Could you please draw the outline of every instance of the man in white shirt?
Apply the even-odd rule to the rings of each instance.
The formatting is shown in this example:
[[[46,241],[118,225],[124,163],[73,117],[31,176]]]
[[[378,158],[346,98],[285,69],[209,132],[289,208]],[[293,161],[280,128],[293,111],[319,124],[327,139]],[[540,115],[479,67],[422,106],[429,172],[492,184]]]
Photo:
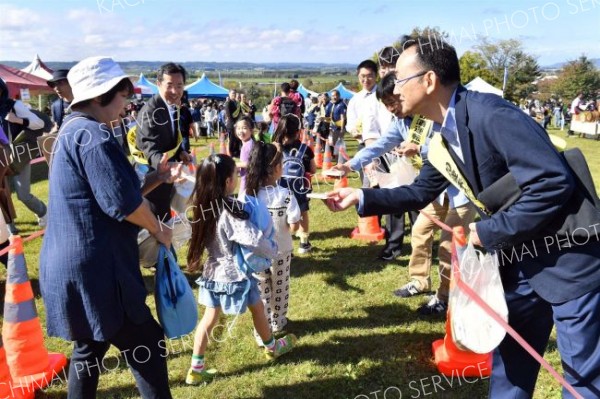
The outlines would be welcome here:
[[[393,116],[377,98],[376,93],[376,80],[378,73],[378,65],[371,60],[364,60],[357,66],[357,75],[362,89],[352,97],[348,104],[346,130],[359,141],[359,150],[372,144],[386,132],[392,121]],[[396,215],[386,215],[385,235],[386,243],[377,259],[388,261],[393,260],[399,256],[401,251],[403,234],[400,234],[400,229],[404,230],[404,223],[394,222]],[[369,179],[364,175],[363,169],[368,165],[364,164],[359,171],[364,188],[370,186]]]

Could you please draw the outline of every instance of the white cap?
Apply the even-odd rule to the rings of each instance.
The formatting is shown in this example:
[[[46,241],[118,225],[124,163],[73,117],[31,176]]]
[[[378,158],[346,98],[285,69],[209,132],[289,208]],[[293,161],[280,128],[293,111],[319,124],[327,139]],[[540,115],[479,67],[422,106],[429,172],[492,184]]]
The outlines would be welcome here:
[[[71,86],[74,98],[70,105],[71,107],[76,104],[102,95],[108,92],[122,80],[128,77],[121,68],[112,58],[103,56],[97,56],[84,59],[71,68],[67,76],[70,86]]]

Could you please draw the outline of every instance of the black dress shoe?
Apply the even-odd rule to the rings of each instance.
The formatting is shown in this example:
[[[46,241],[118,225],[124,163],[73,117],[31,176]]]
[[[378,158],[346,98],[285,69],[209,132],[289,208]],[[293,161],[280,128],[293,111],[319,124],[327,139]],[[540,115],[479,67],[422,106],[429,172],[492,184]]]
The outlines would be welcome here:
[[[401,256],[401,251],[390,251],[383,249],[380,253],[377,258],[378,259],[384,261],[391,261]]]

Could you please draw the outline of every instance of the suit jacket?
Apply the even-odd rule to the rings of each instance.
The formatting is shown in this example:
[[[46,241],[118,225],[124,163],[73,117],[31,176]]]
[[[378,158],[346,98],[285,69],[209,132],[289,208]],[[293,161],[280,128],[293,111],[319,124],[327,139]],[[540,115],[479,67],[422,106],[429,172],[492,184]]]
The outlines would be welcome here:
[[[138,127],[136,137],[136,145],[144,154],[149,163],[150,171],[155,170],[160,161],[162,154],[175,148],[177,144],[177,137],[173,130],[173,126],[178,127],[177,119],[172,125],[167,105],[159,95],[154,95],[142,108],[138,115]],[[146,197],[152,205],[152,210],[159,219],[164,222],[170,219],[170,202],[173,185],[164,183],[159,186],[149,193]],[[172,159],[178,160],[181,150],[180,146]]]
[[[173,130],[167,105],[159,95],[155,95],[143,106],[138,115],[138,126],[136,138],[136,145],[144,154],[151,168],[154,170],[159,163],[163,153],[173,149],[177,144],[177,137]],[[179,148],[173,158],[178,159],[181,148]],[[177,127],[179,121],[175,120],[173,125]]]
[[[582,196],[564,159],[553,147],[545,130],[530,117],[516,107],[495,95],[471,92],[460,86],[455,97],[455,116],[464,162],[447,146],[451,155],[476,195],[510,171],[522,191],[521,197],[508,208],[480,221],[477,225],[477,232],[482,243],[488,250],[497,250],[505,289],[510,290],[516,287],[519,273],[524,276],[539,295],[550,302],[557,303],[576,298],[600,286],[600,224],[595,227],[592,219],[589,226],[577,226],[588,231],[589,241],[579,240],[568,248],[564,248],[565,238],[556,236],[567,216],[578,209]],[[435,199],[450,184],[427,160],[413,185],[387,190],[364,190],[362,215],[390,214],[420,209]],[[594,219],[600,221],[600,212],[596,207]]]

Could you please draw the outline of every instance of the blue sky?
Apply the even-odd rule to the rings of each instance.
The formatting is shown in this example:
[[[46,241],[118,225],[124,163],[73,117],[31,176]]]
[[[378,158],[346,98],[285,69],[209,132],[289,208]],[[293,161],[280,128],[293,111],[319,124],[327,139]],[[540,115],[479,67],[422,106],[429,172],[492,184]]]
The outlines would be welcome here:
[[[460,54],[474,46],[476,35],[487,36],[491,39],[517,38],[523,41],[526,51],[536,56],[541,66],[576,58],[583,52],[591,58],[600,58],[600,0],[483,1],[467,0],[426,1],[388,0],[299,0],[295,1],[225,0],[0,0],[0,60],[30,61],[37,52],[46,61],[71,61],[94,55],[111,55],[117,60],[290,62],[337,62],[358,63],[416,26],[437,26],[453,35],[453,43]]]

